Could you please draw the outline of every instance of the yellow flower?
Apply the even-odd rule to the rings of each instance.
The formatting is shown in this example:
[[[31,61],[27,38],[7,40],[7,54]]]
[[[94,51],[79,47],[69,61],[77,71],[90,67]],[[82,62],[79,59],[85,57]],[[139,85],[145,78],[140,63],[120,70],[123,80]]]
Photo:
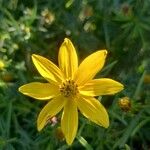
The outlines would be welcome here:
[[[49,83],[44,83],[34,82],[21,86],[19,89],[20,92],[33,98],[41,100],[49,100],[49,101],[39,114],[37,121],[37,127],[39,131],[46,125],[47,120],[57,114],[63,109],[61,120],[61,128],[64,135],[67,143],[71,145],[76,135],[78,127],[78,110],[86,117],[90,120],[97,124],[106,128],[109,126],[109,118],[107,112],[103,106],[98,100],[94,98],[94,96],[103,95],[108,95],[116,93],[123,89],[123,85],[120,83],[109,78],[93,79],[96,74],[101,70],[105,62],[105,59],[107,54],[107,50],[100,50],[92,54],[83,60],[83,61],[78,67],[78,60],[76,52],[74,47],[72,43],[69,39],[65,38],[60,48],[58,58],[59,68],[49,60],[41,56],[33,54],[32,57],[33,62],[39,72]]]
[[[0,60],[0,70],[2,70],[5,66],[4,61],[2,60]]]
[[[131,108],[131,103],[129,97],[122,97],[119,101],[118,103],[120,107],[123,111],[128,112]]]

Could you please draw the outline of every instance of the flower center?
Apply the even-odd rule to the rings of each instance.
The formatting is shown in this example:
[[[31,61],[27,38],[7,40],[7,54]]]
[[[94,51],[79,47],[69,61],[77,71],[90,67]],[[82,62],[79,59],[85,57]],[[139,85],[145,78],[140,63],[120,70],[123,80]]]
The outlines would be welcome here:
[[[70,80],[66,80],[66,81],[61,84],[63,85],[60,85],[60,90],[61,94],[65,97],[75,97],[76,96],[78,92],[78,88],[77,83],[76,85],[74,81],[69,79]]]

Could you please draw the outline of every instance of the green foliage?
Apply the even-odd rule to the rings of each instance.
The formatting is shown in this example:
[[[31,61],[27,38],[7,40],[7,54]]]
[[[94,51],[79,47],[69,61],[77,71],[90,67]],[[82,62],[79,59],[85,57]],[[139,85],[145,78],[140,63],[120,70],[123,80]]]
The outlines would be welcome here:
[[[16,0],[0,0],[0,91],[0,149],[3,150],[60,150],[73,149],[102,150],[123,149],[128,150],[132,149],[139,150],[148,150],[150,147],[150,92],[150,37],[150,0],[128,0],[125,2],[121,0],[68,0],[64,1],[48,0],[24,0],[20,1]],[[39,133],[36,128],[36,122],[37,116],[44,104],[43,102],[36,101],[19,93],[17,89],[19,86],[34,80],[44,80],[39,77],[31,61],[31,54],[36,53],[47,57],[57,63],[57,55],[59,47],[65,37],[69,37],[73,42],[77,50],[80,60],[81,60],[91,53],[98,49],[108,49],[107,65],[98,76],[105,76],[119,81],[125,85],[125,90],[114,96],[103,96],[102,101],[109,113],[110,119],[110,127],[107,129],[97,126],[81,116],[80,119],[79,130],[75,141],[71,147],[68,147],[64,141],[60,140],[56,133],[59,123],[55,126],[49,125]],[[129,97],[132,106],[128,112],[123,112],[118,104],[119,99],[125,96]]]

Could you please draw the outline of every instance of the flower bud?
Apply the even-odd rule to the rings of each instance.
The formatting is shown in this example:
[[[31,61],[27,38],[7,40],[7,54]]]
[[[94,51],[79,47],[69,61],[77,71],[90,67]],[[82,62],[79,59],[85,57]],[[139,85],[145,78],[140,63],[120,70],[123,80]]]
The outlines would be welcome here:
[[[120,98],[119,103],[118,102],[120,109],[121,107],[122,111],[128,112],[131,108],[131,103],[129,99],[129,97],[122,97],[124,98]]]
[[[63,141],[65,138],[63,133],[61,127],[57,127],[55,133],[56,138],[61,141]]]

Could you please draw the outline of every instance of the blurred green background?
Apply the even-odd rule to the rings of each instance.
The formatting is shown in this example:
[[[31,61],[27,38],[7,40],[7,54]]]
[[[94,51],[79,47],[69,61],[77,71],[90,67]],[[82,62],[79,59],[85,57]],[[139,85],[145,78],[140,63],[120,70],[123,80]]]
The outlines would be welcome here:
[[[150,0],[129,0],[125,1],[121,0],[35,0],[0,0],[0,150],[64,150],[68,149],[73,150],[113,150],[150,150],[150,10]],[[97,77],[106,77],[114,79],[124,84],[126,88],[114,96],[103,96],[101,100],[102,104],[107,108],[110,118],[110,126],[107,130],[98,126],[81,116],[78,133],[76,138],[72,146],[68,147],[62,137],[59,126],[59,115],[58,118],[58,124],[54,125],[49,123],[39,134],[36,128],[36,123],[37,115],[46,102],[36,101],[19,93],[17,89],[21,85],[34,81],[39,81],[43,80],[35,69],[31,60],[31,53],[39,54],[48,58],[57,64],[57,56],[59,48],[65,37],[70,38],[74,44],[77,50],[80,62],[87,56],[97,50],[104,49],[108,49],[108,55],[105,66]]]

